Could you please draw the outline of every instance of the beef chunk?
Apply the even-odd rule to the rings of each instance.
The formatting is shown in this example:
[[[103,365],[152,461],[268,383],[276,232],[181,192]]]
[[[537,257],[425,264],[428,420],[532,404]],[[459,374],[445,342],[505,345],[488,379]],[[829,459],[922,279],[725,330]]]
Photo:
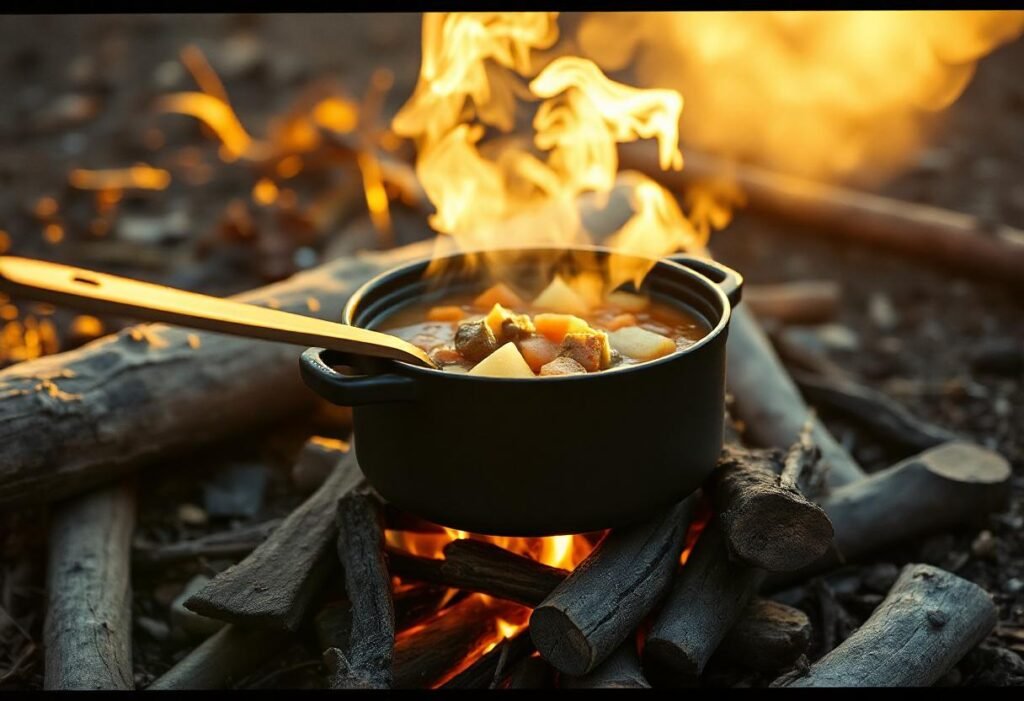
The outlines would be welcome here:
[[[455,336],[455,348],[465,359],[475,363],[481,361],[497,349],[498,345],[496,337],[484,320],[474,322],[464,323],[459,326]]]
[[[569,358],[576,361],[588,372],[594,372],[610,365],[611,353],[607,335],[599,330],[586,333],[570,333],[565,336],[559,351],[559,356]]]
[[[582,374],[586,374],[586,370],[579,362],[567,357],[559,357],[554,360],[542,366],[540,372],[540,376],[552,376]]]

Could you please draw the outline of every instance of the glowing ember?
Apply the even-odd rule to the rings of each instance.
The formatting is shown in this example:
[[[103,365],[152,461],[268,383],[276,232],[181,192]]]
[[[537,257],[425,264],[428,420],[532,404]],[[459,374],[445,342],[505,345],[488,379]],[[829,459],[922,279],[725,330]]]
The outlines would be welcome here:
[[[171,176],[168,171],[143,164],[137,164],[129,168],[97,170],[77,169],[72,170],[69,175],[69,182],[71,186],[81,190],[118,191],[134,189],[143,190],[165,190],[171,182]]]

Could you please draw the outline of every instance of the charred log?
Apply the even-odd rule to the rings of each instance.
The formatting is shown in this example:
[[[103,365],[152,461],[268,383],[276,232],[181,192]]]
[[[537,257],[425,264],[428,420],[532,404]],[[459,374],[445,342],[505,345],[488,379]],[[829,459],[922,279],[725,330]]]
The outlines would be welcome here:
[[[282,634],[278,630],[263,628],[249,628],[232,625],[227,625],[202,643],[146,688],[150,690],[230,689],[234,683],[251,673],[274,653],[282,650]]]
[[[534,650],[528,631],[522,631],[511,638],[505,638],[491,651],[483,655],[474,663],[442,685],[443,689],[493,689],[498,687],[507,677],[518,662],[530,655]]]
[[[775,672],[789,668],[809,649],[812,628],[808,616],[798,609],[767,599],[757,598],[752,601],[743,612],[737,622],[724,638],[715,655],[715,659],[722,659],[732,664],[764,672]]]
[[[164,544],[138,543],[133,547],[133,565],[145,568],[154,568],[201,558],[214,559],[232,559],[247,556],[261,543],[282,523],[283,519],[272,519],[267,521],[228,531],[214,533],[193,539]]]
[[[636,641],[630,637],[606,659],[590,673],[581,677],[561,676],[560,687],[574,689],[630,689],[651,688],[643,674],[636,648]]]

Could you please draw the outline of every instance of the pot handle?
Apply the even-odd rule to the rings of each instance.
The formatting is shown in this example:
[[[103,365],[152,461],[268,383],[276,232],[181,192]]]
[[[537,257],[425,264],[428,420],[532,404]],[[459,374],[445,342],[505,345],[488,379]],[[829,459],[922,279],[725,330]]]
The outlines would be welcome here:
[[[691,269],[707,277],[720,287],[726,295],[732,307],[736,307],[740,303],[742,296],[743,276],[736,271],[718,262],[705,258],[700,258],[684,254],[677,254],[667,257],[670,261]]]
[[[347,375],[337,371],[331,365],[349,364],[350,354],[321,348],[308,348],[300,357],[300,372],[305,384],[321,396],[333,403],[344,406],[354,406],[370,404],[410,401],[416,398],[416,380],[394,373]]]

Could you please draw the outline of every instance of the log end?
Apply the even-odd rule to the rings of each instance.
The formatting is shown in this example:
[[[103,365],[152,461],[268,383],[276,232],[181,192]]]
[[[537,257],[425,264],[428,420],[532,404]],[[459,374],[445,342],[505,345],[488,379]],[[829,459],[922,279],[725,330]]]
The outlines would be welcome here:
[[[919,455],[917,459],[931,472],[948,480],[974,484],[999,484],[1009,481],[1011,474],[1011,468],[1008,462],[1002,455],[974,444],[962,441],[952,441],[935,447]]]
[[[767,492],[743,505],[743,509],[733,509],[721,515],[730,553],[744,563],[773,572],[793,571],[815,562],[829,550],[834,534],[831,520],[820,507],[795,493],[781,490],[777,492]]]
[[[597,663],[595,650],[577,624],[561,610],[551,606],[542,605],[536,608],[530,617],[529,628],[532,641],[543,658],[562,673],[573,676],[582,676],[593,670]]]
[[[643,675],[657,687],[687,687],[696,685],[702,668],[694,656],[682,646],[675,642],[655,637],[647,638],[643,651]]]

